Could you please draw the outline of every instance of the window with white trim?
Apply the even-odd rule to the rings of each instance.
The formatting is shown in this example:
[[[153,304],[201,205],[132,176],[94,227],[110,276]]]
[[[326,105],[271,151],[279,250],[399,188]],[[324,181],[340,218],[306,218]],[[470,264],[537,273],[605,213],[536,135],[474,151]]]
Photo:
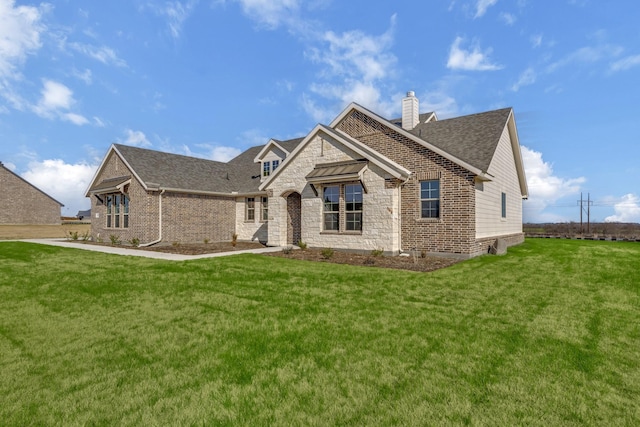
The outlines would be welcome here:
[[[270,175],[271,167],[271,162],[267,161],[266,161],[264,162],[263,163],[263,175],[264,177],[268,177]]]
[[[245,213],[245,220],[248,221],[254,221],[255,219],[255,197],[247,197],[245,203],[246,208]]]
[[[261,197],[261,221],[265,222],[268,221],[268,197]]]
[[[432,218],[436,219],[440,217],[440,211],[439,180],[427,180],[420,182],[420,191],[421,213],[421,218]]]

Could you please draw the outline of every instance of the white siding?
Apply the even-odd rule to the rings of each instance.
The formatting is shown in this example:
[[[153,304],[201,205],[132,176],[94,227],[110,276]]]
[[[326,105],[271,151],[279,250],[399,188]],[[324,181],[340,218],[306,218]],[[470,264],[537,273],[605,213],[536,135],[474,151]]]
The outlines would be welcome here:
[[[493,159],[487,172],[495,177],[492,181],[477,185],[476,194],[476,238],[481,238],[520,233],[522,232],[522,199],[510,135],[506,125],[497,147]],[[506,218],[501,217],[501,196],[502,192],[506,193]]]
[[[332,141],[325,136],[313,138],[286,167],[269,186],[268,190],[273,191],[273,197],[270,198],[269,245],[278,246],[285,246],[287,237],[287,216],[286,197],[281,196],[292,191],[298,191],[302,197],[301,203],[302,219],[301,223],[302,241],[311,247],[329,247],[337,249],[371,250],[378,249],[395,252],[399,250],[398,188],[385,189],[385,175],[381,169],[370,163],[362,179],[368,191],[363,197],[363,229],[361,234],[323,233],[323,206],[320,189],[317,197],[304,177],[311,172],[316,164],[352,160],[362,157],[336,141]]]

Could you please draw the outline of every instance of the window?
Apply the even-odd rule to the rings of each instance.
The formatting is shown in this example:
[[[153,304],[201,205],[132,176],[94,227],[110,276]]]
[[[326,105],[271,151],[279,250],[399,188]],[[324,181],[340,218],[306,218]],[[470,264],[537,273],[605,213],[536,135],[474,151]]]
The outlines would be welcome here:
[[[439,180],[428,180],[426,181],[421,181],[420,184],[421,218],[440,218],[440,212],[439,185]]]
[[[129,228],[129,198],[126,194],[118,193],[114,193],[105,195],[106,213],[106,228]]]
[[[268,221],[268,197],[261,197],[261,220],[264,222]]]
[[[324,220],[324,231],[345,231],[349,232],[353,231],[362,232],[363,208],[363,188],[361,184],[345,184],[341,185],[327,186],[323,188]],[[344,220],[340,221],[343,216]]]
[[[328,187],[324,187],[323,193],[324,209],[324,230],[331,231],[339,231],[339,208],[340,186],[330,186]]]
[[[280,161],[278,160],[273,160],[272,163],[272,171],[275,171],[279,165]]]
[[[263,161],[263,175],[264,177],[268,177],[270,174],[270,167],[271,163],[269,161],[265,161],[264,163]]]
[[[502,192],[501,195],[501,214],[502,218],[506,218],[506,193]]]
[[[345,201],[346,223],[346,231],[362,231],[362,207],[363,195],[362,186],[359,184],[351,184],[345,186]]]
[[[254,221],[255,219],[255,199],[254,197],[250,197],[246,199],[246,213],[245,220],[250,221]]]

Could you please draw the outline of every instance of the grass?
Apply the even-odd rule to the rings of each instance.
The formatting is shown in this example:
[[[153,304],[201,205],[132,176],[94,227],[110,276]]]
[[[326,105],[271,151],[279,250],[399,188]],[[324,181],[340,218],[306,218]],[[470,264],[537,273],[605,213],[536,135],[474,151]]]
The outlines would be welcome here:
[[[244,255],[177,263],[15,242],[0,242],[0,418],[3,425],[379,425],[639,425],[640,413],[640,245],[633,243],[532,239],[501,257],[485,256],[428,274]]]

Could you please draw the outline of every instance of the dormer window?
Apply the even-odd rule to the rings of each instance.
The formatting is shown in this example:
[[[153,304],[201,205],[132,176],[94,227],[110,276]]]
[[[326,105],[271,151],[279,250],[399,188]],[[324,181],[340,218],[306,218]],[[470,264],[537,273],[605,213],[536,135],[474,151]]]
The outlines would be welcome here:
[[[280,160],[273,160],[272,163],[272,172],[274,172],[277,168],[279,166]]]
[[[267,161],[263,162],[263,177],[267,177],[270,175],[271,167],[271,163],[272,162]]]

